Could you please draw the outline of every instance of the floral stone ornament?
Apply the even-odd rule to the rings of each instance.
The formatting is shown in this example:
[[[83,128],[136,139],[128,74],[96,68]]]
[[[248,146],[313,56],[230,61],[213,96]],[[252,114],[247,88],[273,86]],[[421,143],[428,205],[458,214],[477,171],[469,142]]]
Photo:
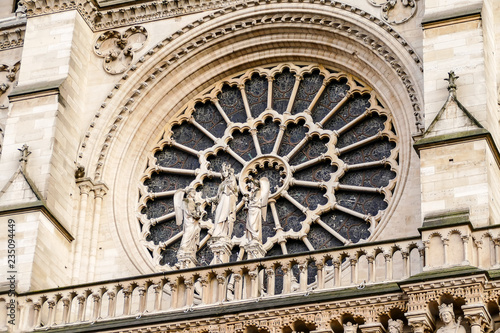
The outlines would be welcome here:
[[[140,26],[134,26],[121,33],[115,30],[107,31],[99,36],[94,47],[94,51],[97,56],[104,58],[103,66],[105,71],[111,74],[120,74],[126,71],[130,66],[132,64],[135,52],[143,48],[148,37],[148,34],[145,28]]]

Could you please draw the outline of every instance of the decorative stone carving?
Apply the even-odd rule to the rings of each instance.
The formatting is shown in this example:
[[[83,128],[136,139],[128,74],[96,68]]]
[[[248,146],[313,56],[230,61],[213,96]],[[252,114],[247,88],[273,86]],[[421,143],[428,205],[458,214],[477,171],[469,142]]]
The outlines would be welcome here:
[[[270,190],[269,180],[265,177],[261,177],[260,182],[252,179],[248,185],[248,189],[249,193],[244,196],[245,204],[248,211],[246,226],[246,231],[245,233],[247,242],[250,243],[255,242],[261,245],[262,241],[262,220],[266,220],[267,214],[267,207]]]
[[[0,109],[4,109],[8,108],[9,101],[7,96],[10,91],[16,83],[16,79],[20,66],[20,61],[19,61],[13,65],[0,64]]]
[[[201,201],[196,195],[196,192],[192,187],[185,190],[178,190],[174,196],[174,206],[176,217],[176,223],[183,226],[183,233],[179,249],[177,255],[182,268],[192,267],[196,265],[196,251],[199,244],[201,227],[200,229],[199,221],[202,216]]]
[[[410,19],[415,15],[417,9],[417,5],[416,0],[367,0],[372,5],[381,8],[381,16],[384,21],[390,24],[402,24],[406,22]]]
[[[94,51],[97,56],[104,58],[103,65],[105,71],[111,74],[120,74],[124,72],[129,68],[133,61],[135,52],[139,50],[144,46],[148,36],[148,34],[145,28],[140,26],[134,26],[127,29],[124,33],[114,30],[104,32],[103,34],[99,36],[94,47]]]
[[[238,195],[238,186],[236,178],[234,174],[234,170],[228,163],[223,163],[222,168],[222,182],[219,186],[217,196],[209,200],[212,204],[212,212],[215,211],[214,220],[214,225],[212,233],[212,237],[215,239],[219,238],[226,239],[231,237],[233,228],[234,221],[236,220],[236,207]]]
[[[343,325],[344,331],[343,333],[357,333],[358,325],[359,324],[354,324],[350,322],[347,322],[347,323]]]
[[[389,319],[388,324],[388,332],[391,333],[403,333],[403,328],[404,324],[402,320],[398,319],[395,320]]]
[[[439,315],[441,320],[443,321],[444,325],[437,330],[436,333],[466,333],[464,326],[460,325],[461,318],[459,317],[457,321],[455,321],[455,315],[453,309],[453,304],[446,304],[444,303],[439,306]]]

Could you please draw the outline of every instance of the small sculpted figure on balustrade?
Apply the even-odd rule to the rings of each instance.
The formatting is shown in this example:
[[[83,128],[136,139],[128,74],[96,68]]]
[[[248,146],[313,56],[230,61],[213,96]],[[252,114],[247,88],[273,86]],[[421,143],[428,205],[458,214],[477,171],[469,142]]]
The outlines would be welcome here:
[[[195,188],[188,188],[185,190],[179,190],[174,195],[174,206],[177,226],[183,224],[183,234],[179,250],[177,255],[193,255],[197,251],[200,239],[200,232],[201,230],[199,222],[203,213],[201,207],[202,201],[197,197]]]
[[[236,219],[236,208],[238,196],[238,186],[234,171],[227,162],[222,164],[222,182],[219,186],[217,196],[208,200],[212,205],[212,212],[215,211],[214,218],[214,226],[212,234],[212,238],[222,238],[227,239],[231,238],[234,222]]]
[[[389,333],[403,333],[403,328],[404,324],[402,320],[398,319],[394,320],[393,319],[389,319],[388,324],[388,329]]]
[[[262,221],[266,219],[267,211],[267,207],[270,190],[270,185],[269,181],[265,176],[258,181],[253,179],[249,182],[248,187],[249,193],[245,195],[244,199],[245,201],[245,206],[248,210],[248,214],[246,222],[246,239],[248,243],[257,242],[255,243],[262,244]]]

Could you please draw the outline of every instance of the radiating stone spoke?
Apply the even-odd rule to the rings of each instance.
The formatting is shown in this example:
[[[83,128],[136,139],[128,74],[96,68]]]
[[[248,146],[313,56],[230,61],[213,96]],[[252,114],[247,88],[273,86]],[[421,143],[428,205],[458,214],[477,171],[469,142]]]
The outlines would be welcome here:
[[[174,147],[191,154],[195,156],[197,156],[199,155],[199,151],[197,151],[191,148],[176,142],[177,141],[172,140],[168,143]]]
[[[309,140],[310,136],[306,134],[306,135],[288,154],[285,158],[286,159],[289,161],[300,151]]]
[[[228,146],[226,146],[225,149],[230,155],[240,163],[243,165],[247,162],[240,156],[235,152]]]
[[[305,214],[307,212],[307,208],[301,204],[296,200],[288,194],[289,193],[285,191],[284,190],[282,194],[284,198],[285,198],[289,201],[297,208],[302,212]]]
[[[366,110],[366,111],[350,122],[345,125],[339,129],[334,131],[334,133],[338,136],[342,135],[343,134],[347,131],[353,127],[358,124],[368,116],[371,112],[370,110]]]
[[[318,224],[326,230],[340,241],[345,244],[348,244],[349,242],[349,241],[325,223],[320,219],[316,220],[317,225]]]
[[[324,126],[324,124],[341,108],[351,97],[352,95],[349,91],[342,99],[319,123],[320,126]]]
[[[312,110],[315,108],[316,104],[320,98],[324,91],[326,87],[326,83],[324,82],[317,93],[316,94],[313,100],[310,104],[308,108],[303,112],[310,114],[311,114]]]
[[[313,251],[315,250],[313,246],[310,242],[307,237],[304,237],[300,240],[302,240],[308,249],[309,251]]]
[[[295,81],[291,96],[285,112],[287,114],[291,114],[291,112],[299,86],[302,79],[299,75],[295,75],[296,81]]]
[[[338,190],[343,190],[360,192],[371,193],[382,193],[383,189],[384,188],[379,188],[360,186],[352,185],[338,184],[334,187]]]
[[[230,124],[231,122],[227,115],[223,109],[220,105],[217,99],[216,101],[215,99],[214,103],[216,107],[227,124]]]
[[[302,170],[313,166],[317,164],[326,160],[328,159],[326,157],[323,153],[322,155],[302,163],[295,166],[291,166],[292,173],[293,172],[297,172]]]
[[[218,138],[217,138],[204,127],[197,122],[194,118],[195,117],[191,117],[190,122],[202,132],[208,137],[214,141],[215,142],[217,142]]]
[[[184,233],[183,231],[180,231],[169,239],[167,241],[160,243],[160,247],[163,248],[165,248],[174,243],[182,237]]]
[[[156,169],[159,171],[172,174],[185,175],[196,176],[198,172],[195,170],[186,169],[174,168],[158,166],[156,166]]]
[[[171,212],[158,218],[151,219],[152,224],[154,225],[160,222],[163,222],[174,218],[175,216],[175,212]]]
[[[307,181],[299,180],[292,178],[291,182],[293,186],[294,185],[312,188],[324,188],[326,185],[327,184],[323,182],[319,182]]]
[[[347,163],[344,167],[346,171],[356,170],[372,168],[387,165],[388,163],[387,159],[385,157],[384,159],[377,161],[367,162],[356,164],[348,165]]]
[[[383,136],[382,132],[379,132],[375,135],[367,138],[342,148],[338,149],[338,151],[339,155],[340,155],[347,152],[367,145],[376,141],[380,140]]]
[[[279,130],[274,147],[273,148],[272,154],[277,154],[278,151],[280,146],[281,146],[282,139],[284,135],[284,132],[286,128],[286,126],[282,124],[280,124]]]
[[[268,204],[270,205],[273,218],[275,225],[275,230],[282,229],[282,227],[280,223],[279,217],[277,213],[276,205],[274,201],[272,201]]]
[[[166,197],[171,196],[172,196],[179,190],[169,190],[171,191],[157,192],[151,192],[149,195],[149,197],[153,199],[158,198]]]
[[[369,220],[370,222],[371,216],[369,215],[363,214],[342,206],[337,203],[334,204],[334,209],[341,211],[345,213],[363,220],[368,222]]]

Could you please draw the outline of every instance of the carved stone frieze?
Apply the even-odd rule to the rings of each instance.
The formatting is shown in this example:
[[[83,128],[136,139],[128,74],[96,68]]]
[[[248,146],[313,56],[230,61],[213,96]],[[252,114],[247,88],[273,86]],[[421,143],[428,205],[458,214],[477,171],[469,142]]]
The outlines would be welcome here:
[[[134,53],[144,47],[148,36],[148,34],[145,28],[140,26],[134,26],[129,28],[122,33],[118,31],[114,30],[107,31],[100,35],[97,40],[94,47],[94,51],[96,55],[103,58],[103,67],[106,72],[110,74],[120,74],[126,71],[132,63],[134,59]]]
[[[10,49],[23,46],[26,29],[25,25],[26,21],[25,19],[19,21],[15,26],[4,28],[0,27],[0,50]]]

